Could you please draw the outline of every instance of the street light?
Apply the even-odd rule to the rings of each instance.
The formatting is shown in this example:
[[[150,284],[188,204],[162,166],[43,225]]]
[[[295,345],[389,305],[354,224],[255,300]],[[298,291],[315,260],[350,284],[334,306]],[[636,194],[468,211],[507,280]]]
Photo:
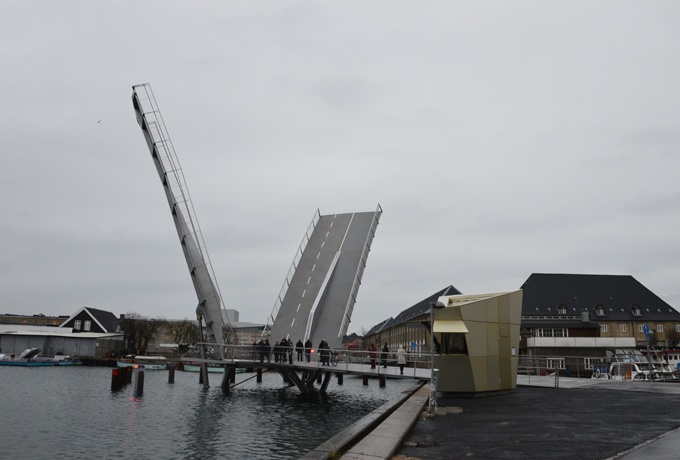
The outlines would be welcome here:
[[[434,336],[434,310],[445,308],[445,304],[440,301],[430,303],[430,340],[431,362],[430,399],[429,397],[428,413],[433,414],[436,409],[436,380],[438,371],[434,366],[435,339]]]

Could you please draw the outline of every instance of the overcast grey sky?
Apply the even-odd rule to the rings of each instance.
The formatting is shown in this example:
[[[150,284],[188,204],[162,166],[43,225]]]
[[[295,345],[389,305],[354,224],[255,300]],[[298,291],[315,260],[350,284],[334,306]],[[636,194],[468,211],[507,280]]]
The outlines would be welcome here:
[[[348,332],[369,328],[450,284],[467,294],[518,289],[531,273],[630,274],[678,310],[680,306],[680,1],[307,2],[51,1],[3,0],[0,4],[0,98],[0,313],[71,314],[82,306],[176,319],[193,317],[197,301],[163,191],[134,114],[130,98],[132,84],[150,82],[180,160],[226,305],[240,311],[242,321],[264,322],[317,207],[324,214],[374,210],[380,202],[383,211]]]

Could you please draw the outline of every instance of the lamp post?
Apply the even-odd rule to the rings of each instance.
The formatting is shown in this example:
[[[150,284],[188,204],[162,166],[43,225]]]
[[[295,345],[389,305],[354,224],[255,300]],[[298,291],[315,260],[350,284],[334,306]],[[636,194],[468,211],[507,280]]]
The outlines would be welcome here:
[[[430,303],[430,340],[431,364],[430,398],[429,399],[428,412],[431,416],[435,412],[437,404],[436,401],[436,383],[438,371],[434,366],[435,362],[434,357],[435,349],[434,326],[434,310],[443,308],[446,306],[440,301]]]

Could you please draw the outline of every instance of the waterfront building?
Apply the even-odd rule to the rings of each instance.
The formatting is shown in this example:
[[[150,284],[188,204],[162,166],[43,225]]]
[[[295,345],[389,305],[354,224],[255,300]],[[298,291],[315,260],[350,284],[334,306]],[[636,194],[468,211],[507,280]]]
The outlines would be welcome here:
[[[82,357],[105,358],[109,352],[122,348],[123,342],[123,334],[119,331],[117,318],[112,313],[89,307],[83,307],[65,320],[61,317],[62,323],[56,327],[17,323],[0,326],[0,349],[4,353],[14,354],[19,353],[28,348],[40,348],[43,355],[68,355]]]
[[[550,367],[567,370],[568,357],[581,357],[581,361],[574,363],[588,372],[593,370],[593,363],[599,363],[616,349],[651,348],[657,349],[674,348],[680,344],[680,313],[652,292],[630,275],[552,274],[532,274],[522,286],[524,297],[522,310],[521,353],[530,356],[549,356]]]
[[[442,296],[461,294],[455,287],[449,285],[402,311],[395,317],[391,317],[374,326],[365,334],[362,348],[367,349],[373,344],[380,349],[386,342],[391,352],[396,352],[399,346],[403,346],[410,353],[418,355],[430,352],[431,346],[430,333],[431,307]]]

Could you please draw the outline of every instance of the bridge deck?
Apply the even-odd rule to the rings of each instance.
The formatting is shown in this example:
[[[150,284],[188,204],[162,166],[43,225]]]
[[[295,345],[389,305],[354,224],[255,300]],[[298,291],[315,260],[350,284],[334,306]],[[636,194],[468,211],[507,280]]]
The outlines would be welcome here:
[[[376,364],[376,368],[372,370],[369,363],[340,362],[336,365],[322,366],[320,362],[301,362],[293,361],[293,364],[262,361],[254,359],[236,359],[214,360],[205,359],[208,364],[215,364],[239,368],[258,368],[280,370],[305,371],[319,371],[341,374],[364,376],[370,376],[392,378],[407,379],[430,380],[431,372],[430,368],[405,367],[403,376],[398,366],[393,365],[389,365],[385,368]],[[202,362],[202,360],[192,358],[191,362]]]

